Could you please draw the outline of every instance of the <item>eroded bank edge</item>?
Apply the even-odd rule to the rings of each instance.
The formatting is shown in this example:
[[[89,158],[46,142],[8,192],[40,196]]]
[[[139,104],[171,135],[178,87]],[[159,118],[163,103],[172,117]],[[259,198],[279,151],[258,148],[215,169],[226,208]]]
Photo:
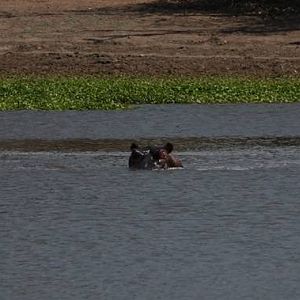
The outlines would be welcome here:
[[[58,140],[36,139],[12,139],[0,140],[0,151],[20,151],[29,152],[52,151],[72,152],[101,151],[129,151],[130,144],[134,142],[138,144],[142,147],[146,147],[149,145],[157,145],[166,143],[168,141],[172,142],[176,151],[203,150],[209,149],[232,148],[243,147],[241,148],[262,147],[275,147],[300,146],[300,136],[271,136],[269,137],[200,137],[174,138],[170,137],[166,138],[144,138],[122,139],[62,139]]]

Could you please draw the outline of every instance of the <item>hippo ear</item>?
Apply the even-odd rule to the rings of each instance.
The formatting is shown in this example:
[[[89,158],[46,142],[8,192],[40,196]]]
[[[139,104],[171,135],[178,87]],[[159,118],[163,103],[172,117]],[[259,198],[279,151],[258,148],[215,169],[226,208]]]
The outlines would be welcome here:
[[[165,144],[163,148],[168,152],[166,153],[171,153],[173,150],[173,144],[169,142]]]
[[[132,143],[130,147],[130,150],[133,150],[138,148],[138,145],[134,143]]]

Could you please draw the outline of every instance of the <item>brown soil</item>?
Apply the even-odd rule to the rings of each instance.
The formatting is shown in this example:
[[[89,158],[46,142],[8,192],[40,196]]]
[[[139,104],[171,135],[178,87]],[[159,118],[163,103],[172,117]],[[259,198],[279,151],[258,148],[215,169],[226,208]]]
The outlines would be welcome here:
[[[0,75],[13,74],[126,74],[135,75],[140,74],[153,75],[178,74],[194,76],[212,74],[224,75],[230,74],[264,76],[290,75],[299,76],[300,70],[300,25],[296,18],[279,22],[270,22],[255,16],[239,16],[189,11],[151,9],[152,0],[6,0],[1,0],[0,15]]]

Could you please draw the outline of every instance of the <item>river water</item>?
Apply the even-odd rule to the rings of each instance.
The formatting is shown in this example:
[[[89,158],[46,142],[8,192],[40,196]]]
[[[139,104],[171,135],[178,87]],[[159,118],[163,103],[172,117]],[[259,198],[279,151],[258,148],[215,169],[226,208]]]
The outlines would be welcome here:
[[[0,298],[12,300],[53,299],[258,299],[300,299],[300,195],[300,146],[265,146],[210,148],[177,152],[185,167],[181,170],[151,171],[130,171],[127,167],[128,152],[107,152],[103,151],[85,152],[47,151],[41,152],[0,151]],[[185,118],[172,121],[177,127],[174,137],[202,135],[203,126],[208,127],[209,136],[230,136],[230,125],[232,136],[299,136],[299,105],[291,106],[250,106],[247,113],[247,106],[223,106],[212,107],[194,106]],[[73,128],[91,127],[91,119],[74,112],[46,114],[42,113],[1,113],[2,139],[67,137],[68,128],[70,137],[83,137],[83,128],[79,133]],[[171,118],[167,112],[190,108],[177,106],[161,107],[154,106],[126,112],[107,112],[109,116],[115,113],[115,119],[119,120],[130,114],[136,122],[141,111],[148,111],[161,120],[160,113]],[[133,131],[124,131],[123,137],[152,136],[171,136],[171,132],[153,128],[147,132],[140,118],[140,133],[135,125]],[[94,130],[86,133],[89,138],[105,138],[118,130],[109,117],[110,131]],[[250,120],[244,119],[245,126],[234,127],[239,108]],[[103,129],[105,112],[99,112],[102,118],[96,119],[97,112],[90,112],[99,129]],[[205,118],[207,123],[196,122],[189,135],[185,133],[192,124],[192,115]],[[63,115],[72,116],[60,130]],[[9,124],[13,130],[8,133],[3,128]],[[50,116],[55,116],[56,124],[50,123]],[[257,127],[254,133],[249,122]],[[23,123],[12,122],[20,118]],[[214,122],[209,120],[209,111]]]

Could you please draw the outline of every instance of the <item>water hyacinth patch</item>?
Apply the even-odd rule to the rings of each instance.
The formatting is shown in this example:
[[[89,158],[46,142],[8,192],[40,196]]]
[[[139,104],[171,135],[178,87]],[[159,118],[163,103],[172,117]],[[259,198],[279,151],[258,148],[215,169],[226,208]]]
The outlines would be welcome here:
[[[192,78],[176,78],[166,77],[162,78],[112,77],[105,77],[85,76],[83,77],[20,77],[0,78],[0,110],[102,110],[123,109],[135,104],[158,104],[179,103],[186,104],[190,103],[209,104],[266,103],[285,103],[298,102],[300,98],[300,78],[276,78],[272,79],[208,77]]]

